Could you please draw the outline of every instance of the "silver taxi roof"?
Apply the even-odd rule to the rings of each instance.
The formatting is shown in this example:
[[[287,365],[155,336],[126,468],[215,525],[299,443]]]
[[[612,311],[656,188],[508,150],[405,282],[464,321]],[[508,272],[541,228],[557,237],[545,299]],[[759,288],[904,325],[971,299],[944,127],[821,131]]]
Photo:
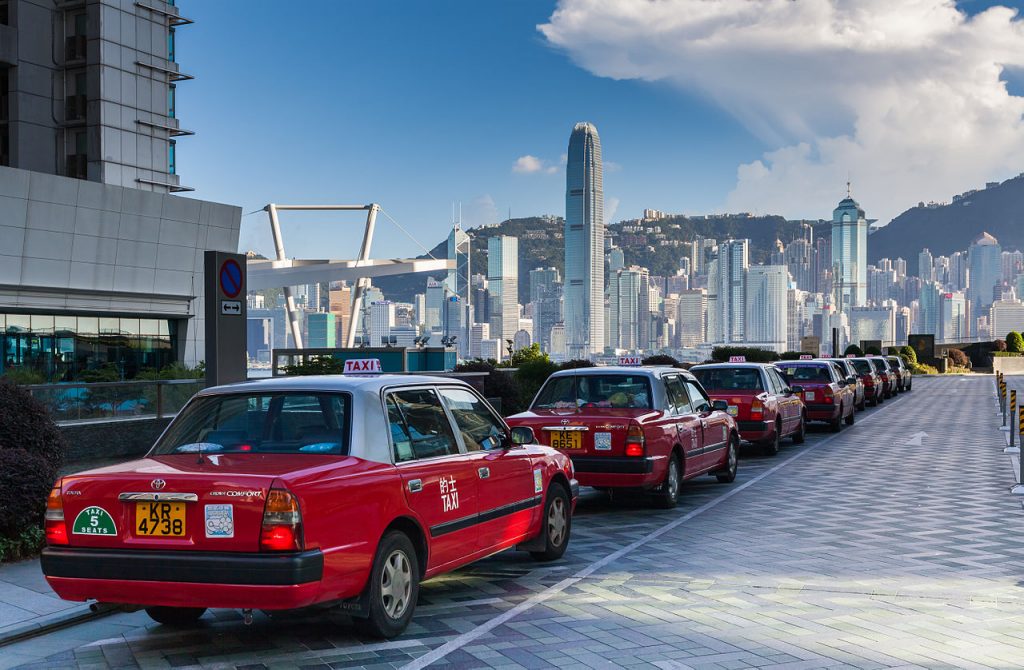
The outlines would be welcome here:
[[[386,387],[402,385],[415,385],[444,383],[466,385],[464,381],[455,378],[424,375],[374,374],[351,374],[349,375],[324,375],[294,376],[258,379],[212,387],[200,391],[197,395],[205,395],[283,391],[378,391]]]

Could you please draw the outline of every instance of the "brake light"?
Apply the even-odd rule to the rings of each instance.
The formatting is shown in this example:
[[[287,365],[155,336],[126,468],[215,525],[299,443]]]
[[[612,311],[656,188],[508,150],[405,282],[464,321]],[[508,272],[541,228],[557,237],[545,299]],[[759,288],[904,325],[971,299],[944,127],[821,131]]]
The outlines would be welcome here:
[[[46,503],[45,522],[45,530],[46,542],[51,545],[68,545],[68,536],[64,517],[61,494],[61,484],[59,480],[51,490]]]
[[[281,489],[271,489],[268,494],[263,517],[260,538],[260,549],[266,551],[300,551],[303,547],[301,512],[296,498],[288,491]]]
[[[644,456],[645,440],[642,428],[636,424],[630,424],[625,441],[626,447],[625,452],[626,456]]]
[[[873,378],[870,376],[866,375],[862,377],[863,384],[864,382],[865,387],[873,387],[874,383]]]
[[[831,386],[825,386],[823,396],[824,394],[824,399],[826,403],[832,403],[834,400],[834,392]]]
[[[752,418],[757,417],[759,418],[763,416],[764,406],[763,402],[759,399],[755,398],[752,403],[751,407],[750,412]]]

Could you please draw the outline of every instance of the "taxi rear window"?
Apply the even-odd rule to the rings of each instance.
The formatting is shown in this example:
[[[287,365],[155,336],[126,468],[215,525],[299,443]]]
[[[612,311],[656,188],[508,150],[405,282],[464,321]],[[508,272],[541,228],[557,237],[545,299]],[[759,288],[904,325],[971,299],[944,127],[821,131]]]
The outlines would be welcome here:
[[[647,409],[652,407],[650,384],[647,375],[615,374],[591,374],[587,375],[569,375],[549,378],[539,393],[532,407],[534,409],[559,409],[587,407],[597,407]]]
[[[199,397],[185,407],[151,451],[150,455],[162,455],[192,453],[230,453],[347,454],[350,417],[350,398],[349,394],[329,393],[290,392],[284,393],[229,394]]]
[[[860,374],[869,374],[873,371],[871,365],[868,361],[864,360],[855,360],[850,361],[854,367],[856,371]]]
[[[755,390],[760,391],[764,390],[760,371],[753,368],[712,368],[708,369],[696,369],[691,371],[705,389],[722,390]]]
[[[803,366],[780,366],[789,381],[796,382],[818,382],[829,383],[833,381],[828,369],[823,365],[819,365],[813,366],[805,365]]]

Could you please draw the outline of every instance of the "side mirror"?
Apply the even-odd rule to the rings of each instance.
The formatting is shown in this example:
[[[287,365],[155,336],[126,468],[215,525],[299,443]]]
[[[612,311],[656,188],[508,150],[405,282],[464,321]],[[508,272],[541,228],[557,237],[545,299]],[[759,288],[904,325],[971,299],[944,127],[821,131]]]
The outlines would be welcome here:
[[[535,441],[535,436],[532,428],[525,426],[517,426],[512,428],[511,433],[511,441],[512,445],[520,445],[533,444]]]
[[[848,384],[853,385],[857,383],[858,379],[856,376],[855,376],[850,375],[846,380]]]
[[[795,385],[790,388],[792,394],[800,394],[804,393],[804,389],[803,387],[798,385]]]
[[[716,411],[728,411],[728,402],[725,400],[717,399],[712,401],[712,409]]]

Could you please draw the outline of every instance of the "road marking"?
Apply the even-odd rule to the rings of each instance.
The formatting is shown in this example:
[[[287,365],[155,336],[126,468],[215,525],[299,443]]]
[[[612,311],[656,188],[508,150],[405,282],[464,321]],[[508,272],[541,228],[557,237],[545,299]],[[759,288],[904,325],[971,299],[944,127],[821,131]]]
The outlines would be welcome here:
[[[914,434],[911,437],[905,444],[908,446],[922,446],[922,439],[930,436],[925,432],[921,431]]]
[[[417,658],[404,666],[402,670],[421,670],[467,645],[497,627],[540,604],[586,578],[594,572],[619,559],[651,541],[669,532],[695,517],[729,499],[800,458],[814,449],[848,433],[837,433],[806,447],[802,450],[752,479],[653,531],[647,535],[586,566],[574,574],[539,592],[507,611],[460,635],[441,646]],[[877,409],[869,418],[857,423],[853,428],[864,425],[894,405]]]

